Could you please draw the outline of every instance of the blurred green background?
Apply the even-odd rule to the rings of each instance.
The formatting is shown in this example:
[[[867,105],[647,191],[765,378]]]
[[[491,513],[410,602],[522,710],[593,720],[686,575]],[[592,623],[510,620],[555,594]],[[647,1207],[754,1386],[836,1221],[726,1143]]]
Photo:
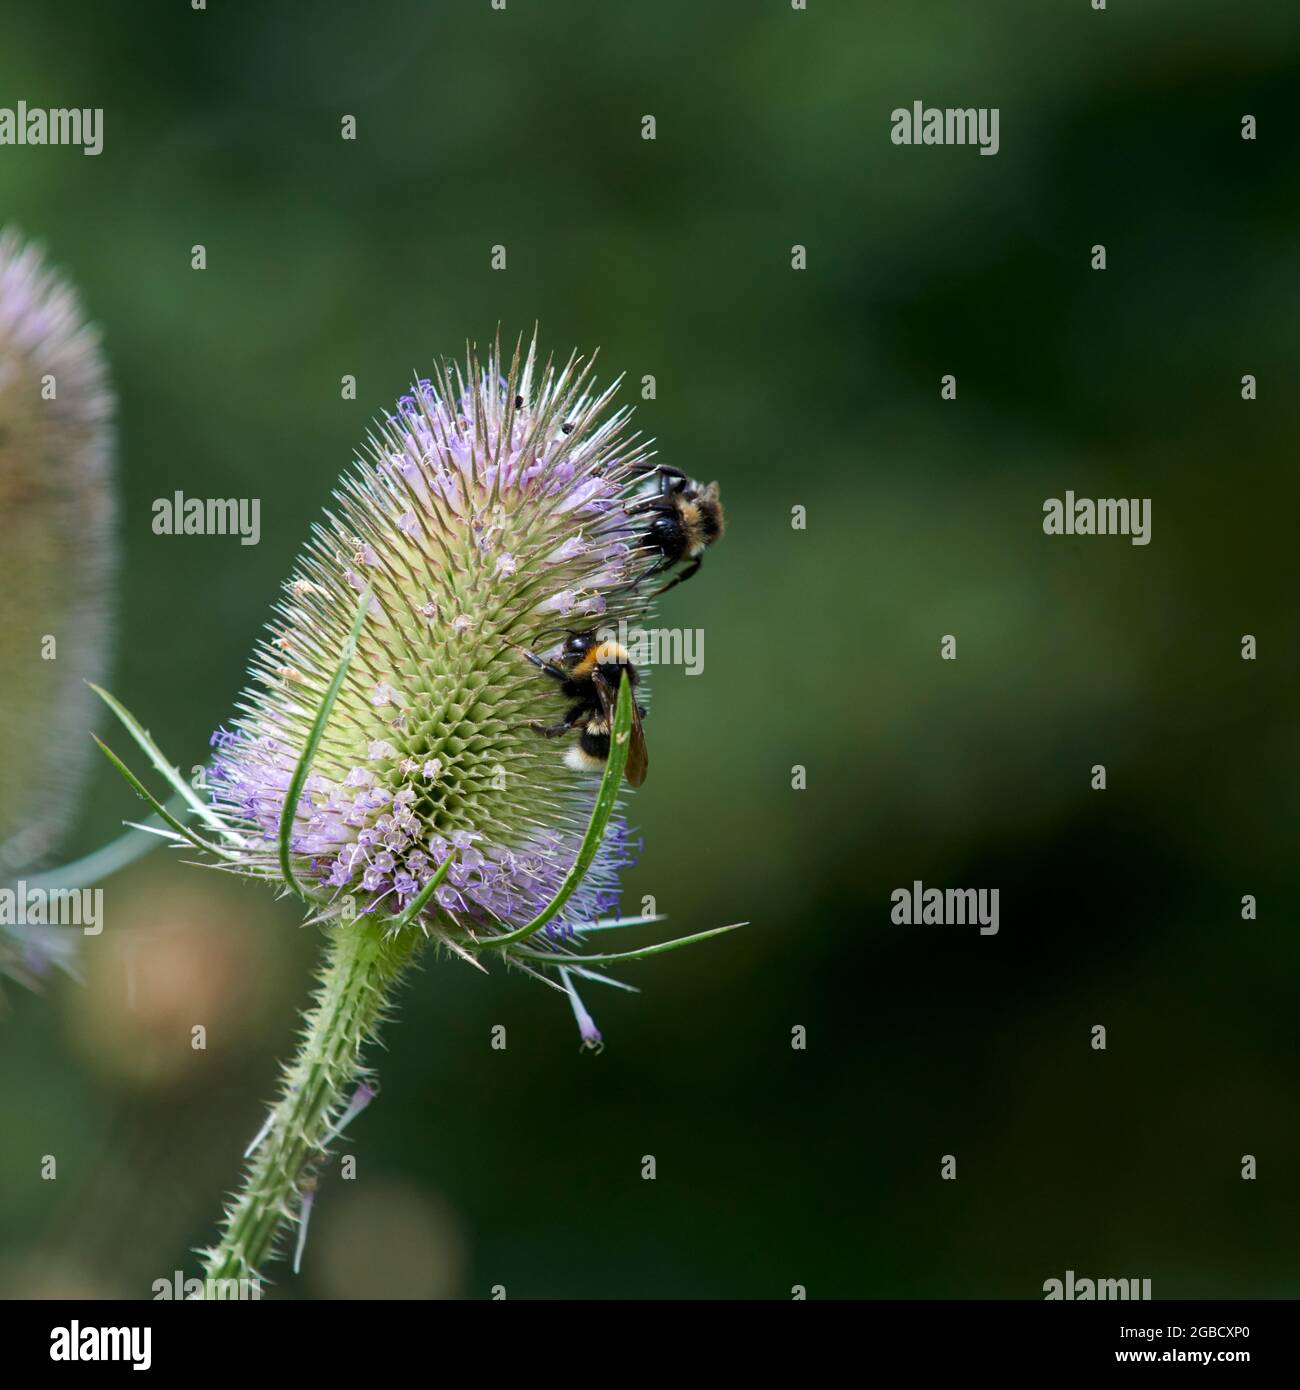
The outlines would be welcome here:
[[[602,374],[658,378],[636,415],[667,461],[723,484],[730,532],[697,579],[663,601],[663,622],[705,629],[704,675],[655,674],[652,777],[633,803],[646,851],[626,880],[627,906],[652,893],[678,931],[747,919],[747,931],[628,971],[644,993],[592,998],[608,1049],[582,1056],[564,1000],[526,979],[441,962],[414,977],[379,1060],[383,1094],[349,1132],[358,1181],[324,1181],[301,1278],[276,1265],[274,1296],[742,1297],[1036,1297],[1051,1276],[1150,1277],[1155,1296],[1297,1296],[1297,828],[1300,823],[1296,513],[1300,10],[1267,0],[1013,3],[579,3],[575,0],[249,6],[177,3],[13,7],[0,51],[0,104],[103,106],[105,151],[0,148],[0,218],[43,240],[101,325],[119,398],[122,577],[114,689],[183,767],[203,761],[291,559],[368,426],[438,354],[534,325],[554,351],[600,346]],[[10,989],[0,1031],[0,1290],[144,1297],[208,1241],[304,1002],[316,941],[290,905],[157,855],[108,884],[107,930],[84,951],[84,985],[57,981],[43,998]],[[262,498],[262,544],[152,535],[151,502],[175,491]],[[890,891],[912,883],[1001,888],[1001,934],[891,925]],[[1001,153],[891,145],[889,111],[913,103],[1001,108]],[[1042,502],[1065,493],[1152,498],[1153,543],[1043,536]],[[64,856],[102,844],[136,805],[109,769],[96,769]],[[208,1022],[208,1051],[189,1050],[192,1021]]]

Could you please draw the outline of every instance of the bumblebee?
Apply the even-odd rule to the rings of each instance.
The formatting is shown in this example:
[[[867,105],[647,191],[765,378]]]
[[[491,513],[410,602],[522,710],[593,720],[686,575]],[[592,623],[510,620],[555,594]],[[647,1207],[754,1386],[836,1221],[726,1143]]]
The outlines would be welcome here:
[[[526,659],[561,684],[561,692],[571,703],[563,721],[550,726],[534,720],[529,726],[542,737],[555,738],[577,729],[579,740],[566,751],[565,762],[576,770],[602,769],[609,757],[611,731],[621,675],[626,672],[633,694],[633,713],[625,774],[630,785],[639,786],[645,781],[648,761],[642,726],[645,710],[635,701],[635,690],[639,676],[624,646],[613,640],[600,640],[595,630],[569,632],[557,662],[549,662],[521,648]]]
[[[725,527],[718,483],[700,484],[673,467],[657,465],[658,484],[655,492],[632,501],[626,509],[629,516],[652,512],[653,516],[642,543],[659,552],[659,557],[635,583],[639,584],[684,560],[688,562],[683,570],[654,592],[657,596],[694,576],[701,568],[704,551],[722,537]]]

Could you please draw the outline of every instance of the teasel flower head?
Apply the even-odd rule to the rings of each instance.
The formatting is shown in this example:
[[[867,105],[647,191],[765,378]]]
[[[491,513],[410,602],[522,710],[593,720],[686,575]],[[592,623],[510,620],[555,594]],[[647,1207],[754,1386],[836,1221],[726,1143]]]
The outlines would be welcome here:
[[[531,724],[555,725],[570,706],[554,680],[522,654],[557,655],[566,632],[594,629],[613,635],[644,623],[650,601],[636,579],[653,557],[644,550],[645,519],[627,511],[650,475],[648,442],[629,432],[629,411],[610,408],[616,385],[597,390],[589,362],[539,363],[534,340],[505,366],[499,346],[417,381],[373,430],[363,455],[342,481],[277,604],[234,720],[213,734],[212,806],[240,841],[225,867],[278,882],[290,875],[321,922],[403,918],[402,930],[423,932],[463,956],[493,951],[534,971],[570,966],[587,930],[617,911],[619,870],[633,860],[633,842],[622,816],[609,817],[590,865],[544,926],[512,948],[507,939],[543,914],[569,879],[589,829],[601,777],[566,764],[563,742],[538,737]],[[327,718],[319,718],[348,649],[352,650]],[[585,1011],[578,1018],[585,1042],[600,1041]],[[290,827],[284,811],[302,767]],[[309,770],[302,761],[317,729]]]
[[[114,564],[111,470],[113,400],[97,333],[88,325],[75,292],[46,263],[40,250],[10,229],[0,232],[0,512],[4,526],[5,583],[0,588],[0,665],[4,683],[0,714],[0,887],[47,863],[73,813],[91,745],[80,733],[90,721],[94,698],[84,680],[102,677],[111,635],[109,604]],[[34,986],[54,962],[71,969],[77,937],[59,928],[0,925],[0,974]]]

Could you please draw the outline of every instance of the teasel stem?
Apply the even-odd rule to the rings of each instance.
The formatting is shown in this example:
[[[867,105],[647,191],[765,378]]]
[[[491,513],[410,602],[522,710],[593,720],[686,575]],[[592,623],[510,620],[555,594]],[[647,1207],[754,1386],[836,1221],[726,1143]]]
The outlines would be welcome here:
[[[218,1245],[202,1253],[206,1289],[216,1280],[253,1279],[271,1256],[282,1224],[299,1218],[305,1191],[325,1153],[358,1081],[367,1073],[361,1059],[364,1046],[374,1039],[400,979],[426,941],[419,931],[390,932],[382,921],[363,917],[328,928],[329,940],[313,1008],[306,1015],[303,1037],[295,1059],[284,1068],[281,1096],[251,1157],[243,1188],[227,1211]]]

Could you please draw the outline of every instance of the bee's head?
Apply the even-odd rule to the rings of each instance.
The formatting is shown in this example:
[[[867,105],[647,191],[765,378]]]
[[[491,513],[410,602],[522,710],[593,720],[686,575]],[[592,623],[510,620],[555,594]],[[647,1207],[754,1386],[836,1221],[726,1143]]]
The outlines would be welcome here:
[[[585,655],[596,641],[596,634],[594,629],[583,631],[570,631],[563,645],[562,651],[564,658],[579,659]]]

